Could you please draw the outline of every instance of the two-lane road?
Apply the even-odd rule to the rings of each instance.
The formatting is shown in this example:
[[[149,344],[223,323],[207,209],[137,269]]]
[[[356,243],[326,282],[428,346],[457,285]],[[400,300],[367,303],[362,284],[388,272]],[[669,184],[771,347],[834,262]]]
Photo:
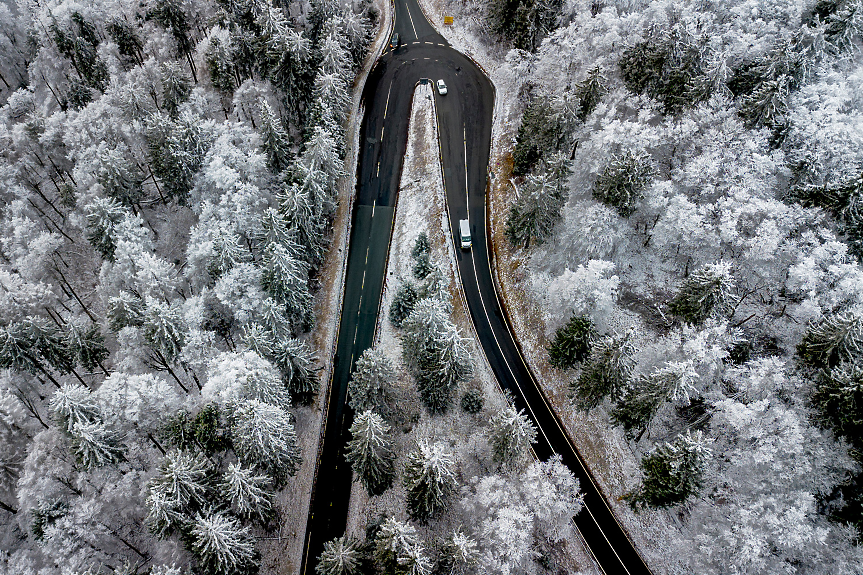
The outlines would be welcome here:
[[[585,508],[574,520],[599,565],[607,575],[650,573],[621,526],[617,522],[590,473],[526,365],[501,310],[492,277],[486,221],[486,189],[494,97],[494,86],[469,58],[451,48],[426,19],[416,0],[396,0],[394,31],[400,35],[401,47],[384,53],[369,76],[363,95],[366,110],[361,126],[356,199],[351,228],[345,289],[334,365],[327,404],[323,442],[319,452],[301,573],[311,575],[324,542],[344,534],[351,486],[351,470],[343,455],[353,415],[346,403],[347,383],[357,357],[373,343],[403,158],[405,153],[410,110],[415,84],[421,79],[443,79],[449,88],[447,96],[435,95],[448,209],[456,247],[458,220],[469,218],[474,249],[456,251],[461,282],[480,343],[501,386],[511,391],[518,408],[524,408],[539,429],[535,453],[543,460],[557,452],[580,481],[585,497]]]

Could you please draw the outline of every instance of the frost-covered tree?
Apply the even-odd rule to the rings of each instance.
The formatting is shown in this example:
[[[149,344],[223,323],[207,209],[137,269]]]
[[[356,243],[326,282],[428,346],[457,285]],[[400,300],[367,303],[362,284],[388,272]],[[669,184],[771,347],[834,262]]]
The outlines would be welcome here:
[[[571,368],[584,361],[590,354],[592,342],[596,339],[597,335],[592,321],[587,316],[572,316],[567,323],[556,331],[554,339],[548,349],[549,357],[549,362],[552,366],[564,369]]]
[[[471,572],[479,563],[480,555],[476,540],[457,528],[447,539],[444,544],[435,570],[444,575],[465,575]]]
[[[725,315],[733,309],[733,293],[736,283],[731,272],[731,265],[727,262],[719,262],[715,264],[709,264],[694,272],[682,284],[678,293],[669,304],[669,311],[673,314],[692,324],[700,324],[713,314]]]
[[[846,362],[841,362],[836,367],[823,371],[816,380],[815,388],[812,398],[812,402],[819,412],[822,420],[829,424],[837,434],[845,437],[851,442],[856,445],[863,443],[863,369],[854,363]]]
[[[678,402],[686,406],[697,392],[693,382],[699,378],[691,360],[680,362],[667,362],[665,366],[655,370],[649,375],[636,377],[618,401],[612,413],[612,418],[615,423],[623,427],[628,437],[635,437],[637,441],[646,430],[652,419],[664,402]]]
[[[651,181],[654,174],[654,167],[650,156],[644,152],[628,151],[622,154],[614,156],[594,183],[592,189],[593,198],[615,209],[621,217],[628,217],[635,212],[638,202],[642,199],[644,191]]]
[[[290,395],[277,370],[272,364],[253,351],[225,352],[213,358],[209,364],[207,381],[200,392],[204,399],[215,401],[223,405],[243,399],[254,399],[287,409],[291,404]]]
[[[162,102],[162,106],[168,113],[172,117],[176,117],[179,108],[182,103],[187,100],[191,92],[191,83],[180,65],[175,62],[167,62],[161,66]]]
[[[169,363],[179,356],[185,342],[185,328],[182,316],[178,308],[151,298],[147,300],[146,313],[143,324],[143,333],[146,341],[153,351]]]
[[[105,340],[99,329],[98,325],[94,323],[84,326],[76,322],[68,322],[65,336],[65,345],[76,362],[88,370],[92,371],[99,367],[109,357],[109,351],[105,345]]]
[[[107,196],[124,206],[139,206],[145,195],[142,185],[145,179],[144,175],[136,163],[127,157],[129,153],[125,146],[119,146],[112,149],[103,149],[99,155],[99,163],[97,180],[102,186]],[[110,231],[110,226],[118,224],[125,210],[98,205],[106,200],[97,197],[91,205],[91,210],[88,214],[88,227],[93,222],[92,228],[94,233],[91,237],[93,244],[102,254],[105,259],[110,259],[103,253],[98,244],[100,237],[104,239],[105,233],[100,228]],[[112,223],[112,213],[121,213],[117,220]]]
[[[319,375],[320,367],[316,365],[318,360],[314,350],[304,341],[294,338],[284,338],[273,342],[271,348],[272,352],[269,357],[279,369],[282,375],[282,379],[293,399],[297,402],[304,405],[310,404],[318,390],[320,385]]]
[[[359,540],[349,536],[342,536],[324,543],[324,549],[318,558],[318,562],[315,568],[316,575],[359,575],[364,561],[364,555]]]
[[[654,508],[670,507],[685,502],[691,495],[695,494],[701,485],[706,459],[711,453],[707,446],[709,442],[700,431],[693,434],[680,435],[672,442],[666,442],[658,446],[650,453],[642,458],[640,465],[644,476],[642,486],[637,490],[626,495],[625,498],[634,509],[649,507]]]
[[[391,323],[396,327],[401,327],[403,323],[411,314],[420,296],[416,287],[411,281],[405,281],[399,285],[389,310],[389,318]]]
[[[243,527],[237,519],[221,512],[211,512],[196,515],[190,533],[192,551],[206,572],[221,575],[248,574],[257,572],[259,565],[259,557],[254,545],[254,541],[247,527]]]
[[[96,198],[87,207],[86,216],[87,238],[96,250],[105,260],[113,261],[116,247],[114,236],[115,227],[121,222],[126,215],[127,211],[121,204],[112,198]]]
[[[284,305],[287,315],[295,325],[304,327],[310,325],[312,312],[312,297],[308,289],[308,268],[305,262],[295,257],[281,244],[271,243],[266,248],[264,254],[261,281],[263,289],[278,301]]]
[[[169,197],[184,205],[194,184],[194,177],[203,164],[206,154],[213,142],[210,124],[189,111],[181,111],[176,119],[164,114],[155,114],[147,122],[147,138],[152,170],[155,175],[161,179],[165,191]]]
[[[372,409],[383,415],[387,414],[389,410],[388,406],[396,378],[395,366],[382,350],[375,346],[364,351],[356,361],[354,371],[348,385],[348,402],[352,409],[357,413]]]
[[[279,174],[290,166],[292,159],[291,145],[290,138],[279,117],[266,100],[262,98],[259,102],[261,113],[261,125],[259,129],[262,141],[261,146],[267,157],[267,167],[275,174]]]
[[[530,420],[523,410],[517,411],[514,406],[510,405],[499,411],[489,419],[488,435],[493,454],[493,461],[504,464],[513,464],[526,455],[536,440],[537,428]]]
[[[283,485],[287,478],[294,475],[299,468],[301,457],[295,431],[289,413],[277,406],[267,404],[254,399],[238,402],[231,412],[231,426],[234,449],[239,459],[244,465],[260,469],[268,473],[273,479],[276,486]]]
[[[57,388],[61,387],[48,369],[53,369],[60,373],[70,373],[74,366],[74,357],[67,346],[60,329],[43,317],[35,316],[27,316],[22,320],[0,327],[0,368],[11,368],[36,374],[41,374],[48,378]]]
[[[709,95],[697,89],[700,85],[699,80],[704,74],[703,57],[705,50],[689,33],[684,26],[677,25],[665,30],[654,32],[645,40],[625,50],[618,62],[625,85],[632,93],[645,94],[659,101],[665,114],[677,114],[686,108],[690,108]]]
[[[127,291],[123,290],[109,300],[107,312],[108,325],[112,331],[117,332],[128,326],[137,327],[143,326],[145,321],[145,306],[141,298]]]
[[[362,482],[370,496],[380,495],[391,486],[394,478],[395,470],[394,464],[395,456],[393,449],[390,426],[377,414],[370,410],[366,410],[356,417],[350,429],[352,438],[347,444],[346,460],[350,463],[355,474],[355,478]]]
[[[811,324],[797,348],[798,354],[804,362],[817,367],[830,366],[835,366],[841,361],[858,357],[863,349],[863,318],[854,312],[844,312],[825,317],[820,322]]]
[[[567,190],[560,177],[547,171],[536,175],[528,175],[516,201],[510,208],[506,224],[506,235],[512,246],[521,246],[526,249],[530,247],[532,240],[537,246],[550,237],[555,226],[562,216],[562,210],[567,198]]]
[[[72,448],[83,468],[89,469],[123,461],[125,449],[121,442],[121,434],[108,428],[103,422],[94,422],[92,423],[75,423],[70,430]]]
[[[564,4],[559,1],[544,2],[537,0],[496,0],[488,5],[490,29],[502,39],[517,49],[531,51],[535,50],[546,36],[555,30]]]
[[[50,407],[57,425],[69,434],[76,425],[87,425],[101,421],[102,417],[100,408],[93,394],[86,386],[79,384],[65,384],[56,391],[51,398]]]
[[[274,495],[271,488],[272,482],[269,477],[256,473],[253,469],[245,467],[238,463],[230,463],[227,467],[219,484],[219,493],[230,503],[232,510],[241,517],[248,518],[255,518],[260,521],[264,522],[271,516],[273,508],[272,503]]]
[[[408,513],[413,519],[426,522],[444,509],[451,494],[457,485],[455,474],[455,462],[452,455],[447,449],[446,445],[440,442],[429,443],[425,440],[420,440],[415,449],[408,454],[404,472],[404,484],[407,491],[407,503]]]
[[[412,573],[427,573],[428,561],[422,554],[422,547],[418,540],[415,527],[405,522],[401,522],[392,517],[388,517],[383,523],[375,536],[374,545],[374,557],[384,572],[405,575]]]
[[[426,299],[419,302],[403,325],[404,330],[403,349],[406,362],[416,377],[420,395],[427,409],[432,413],[446,412],[452,401],[452,395],[458,384],[469,379],[472,373],[472,362],[467,342],[461,335],[457,327],[449,320],[447,311],[443,303],[435,299]]]
[[[616,401],[623,392],[629,380],[634,364],[633,356],[634,350],[631,341],[631,332],[621,336],[606,336],[595,343],[579,377],[571,385],[571,395],[580,409],[591,409],[596,407],[606,398]]]
[[[179,450],[172,450],[167,453],[156,474],[149,482],[148,489],[147,505],[149,513],[147,520],[150,528],[159,538],[165,538],[192,520],[192,513],[203,505],[208,499],[212,491],[212,467],[203,454],[195,454]]]
[[[582,122],[586,121],[587,117],[594,111],[599,104],[603,96],[607,93],[606,80],[602,75],[598,66],[590,70],[586,78],[578,84],[575,91],[575,95],[578,101],[578,105],[577,118]]]
[[[462,396],[460,403],[461,408],[464,412],[475,415],[482,411],[484,402],[483,394],[481,390],[477,389],[472,389],[465,392]]]

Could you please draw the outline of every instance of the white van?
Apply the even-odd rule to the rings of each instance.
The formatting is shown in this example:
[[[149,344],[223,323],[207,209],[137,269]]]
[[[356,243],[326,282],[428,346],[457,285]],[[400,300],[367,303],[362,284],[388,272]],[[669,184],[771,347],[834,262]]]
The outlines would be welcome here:
[[[469,221],[465,219],[459,221],[459,225],[461,244],[461,249],[470,249],[472,245],[470,230],[469,225]]]

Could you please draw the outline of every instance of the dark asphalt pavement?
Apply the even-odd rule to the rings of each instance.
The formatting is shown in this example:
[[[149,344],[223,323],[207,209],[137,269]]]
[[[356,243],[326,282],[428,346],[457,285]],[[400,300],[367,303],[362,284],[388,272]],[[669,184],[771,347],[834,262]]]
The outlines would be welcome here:
[[[344,534],[352,479],[343,451],[354,415],[346,404],[347,383],[357,357],[373,343],[402,164],[406,146],[410,110],[415,86],[421,79],[444,80],[450,90],[446,96],[435,95],[448,208],[459,271],[469,310],[484,351],[501,386],[511,391],[518,409],[525,409],[540,430],[534,450],[542,461],[558,452],[579,480],[585,496],[585,508],[574,520],[598,563],[607,575],[650,573],[607,505],[591,475],[525,363],[500,307],[492,277],[486,223],[486,190],[494,98],[494,86],[469,58],[449,47],[424,16],[416,0],[396,0],[394,31],[400,35],[401,47],[386,50],[370,73],[363,95],[365,113],[360,130],[360,145],[356,200],[352,222],[342,315],[339,327],[336,358],[330,383],[323,444],[320,451],[307,528],[301,573],[311,575],[324,542]],[[469,218],[473,242],[472,250],[459,250],[458,220]]]

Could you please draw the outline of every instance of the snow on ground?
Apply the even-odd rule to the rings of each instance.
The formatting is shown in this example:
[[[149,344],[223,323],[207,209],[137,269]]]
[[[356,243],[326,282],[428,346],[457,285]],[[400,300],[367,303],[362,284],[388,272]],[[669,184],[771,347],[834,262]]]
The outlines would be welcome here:
[[[368,73],[389,40],[392,26],[391,3],[387,0],[375,0],[381,14],[381,24],[362,69],[354,83],[352,109],[358,112],[351,115],[346,131],[351,137],[345,161],[345,167],[349,177],[343,179],[339,188],[339,203],[333,227],[332,244],[319,276],[321,284],[316,311],[317,322],[310,336],[310,344],[319,354],[319,360],[324,369],[320,373],[321,388],[312,406],[295,408],[295,427],[303,461],[296,476],[278,496],[277,506],[281,514],[278,533],[259,542],[262,558],[262,575],[283,575],[297,573],[301,563],[311,492],[322,433],[322,422],[335,351],[338,321],[340,315],[350,222],[353,205],[359,132],[363,111],[360,107],[360,98]]]
[[[546,361],[549,330],[543,318],[547,316],[529,290],[528,257],[511,249],[503,234],[508,209],[514,198],[508,180],[511,169],[510,153],[513,148],[523,106],[519,100],[516,78],[505,62],[506,51],[493,41],[483,29],[480,15],[470,5],[446,0],[418,0],[425,14],[453,47],[473,58],[492,80],[496,90],[490,163],[494,176],[488,201],[494,252],[493,261],[503,301],[513,322],[513,327],[530,366],[599,483],[618,519],[627,530],[647,562],[655,572],[665,572],[663,555],[679,521],[668,511],[649,511],[636,514],[619,498],[639,485],[638,456],[625,439],[622,432],[609,426],[607,413],[601,408],[588,413],[580,412],[572,406],[567,397],[569,382],[573,376],[551,367]],[[634,327],[634,344],[651,336],[649,330],[640,329],[641,317],[617,306],[608,321],[610,329],[622,333]],[[455,17],[453,26],[443,26],[444,15]]]

